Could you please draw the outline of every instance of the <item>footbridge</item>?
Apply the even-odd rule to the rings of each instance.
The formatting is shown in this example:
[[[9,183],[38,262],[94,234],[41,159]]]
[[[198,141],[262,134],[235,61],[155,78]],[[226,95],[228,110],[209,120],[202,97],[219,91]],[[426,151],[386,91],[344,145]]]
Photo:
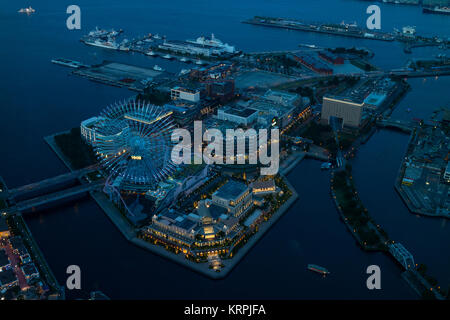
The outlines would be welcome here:
[[[399,130],[407,132],[412,132],[415,127],[414,123],[406,121],[396,120],[386,119],[382,119],[384,120],[379,120],[377,121],[377,125],[382,127],[399,129]]]
[[[73,187],[34,198],[18,202],[15,206],[8,208],[7,213],[13,213],[22,212],[32,210],[44,206],[48,206],[54,203],[58,203],[64,200],[66,200],[91,191],[99,190],[103,187],[105,182],[102,180],[100,180],[95,182],[82,184],[77,186]]]
[[[92,165],[78,170],[63,174],[37,182],[29,184],[13,189],[9,189],[9,197],[14,198],[19,198],[24,196],[30,193],[36,193],[43,192],[57,186],[71,182],[76,182],[81,177],[89,173],[94,172],[98,169],[98,165]]]
[[[394,243],[390,245],[389,246],[389,251],[396,260],[407,270],[414,270],[415,268],[415,264],[413,255],[400,243]]]

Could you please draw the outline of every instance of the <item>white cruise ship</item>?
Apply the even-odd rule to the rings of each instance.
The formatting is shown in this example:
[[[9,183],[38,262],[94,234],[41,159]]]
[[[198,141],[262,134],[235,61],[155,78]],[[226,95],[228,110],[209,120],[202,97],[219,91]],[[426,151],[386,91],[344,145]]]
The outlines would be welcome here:
[[[97,40],[93,41],[87,40],[89,41],[85,41],[85,44],[89,45],[103,48],[110,49],[118,50],[119,49],[119,45],[118,45],[113,41],[107,41]]]
[[[199,37],[195,40],[186,40],[186,42],[202,45],[217,48],[221,50],[222,51],[229,53],[235,53],[236,51],[235,47],[223,42],[215,37],[214,34],[211,34],[211,38],[210,39],[206,38],[203,36]]]

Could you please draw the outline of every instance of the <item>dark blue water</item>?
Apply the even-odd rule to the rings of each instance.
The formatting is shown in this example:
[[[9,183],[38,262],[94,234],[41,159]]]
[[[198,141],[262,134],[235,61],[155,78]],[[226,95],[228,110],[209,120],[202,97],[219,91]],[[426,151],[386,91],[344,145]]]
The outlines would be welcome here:
[[[67,1],[1,2],[0,7],[0,68],[2,76],[0,80],[0,140],[2,144],[0,155],[0,173],[12,187],[67,171],[41,138],[46,135],[76,126],[83,120],[97,113],[109,103],[130,97],[131,91],[106,86],[68,75],[68,69],[51,64],[50,60],[55,57],[71,58],[88,63],[97,63],[106,59],[152,67],[155,63],[173,72],[183,68],[180,64],[134,54],[126,54],[85,46],[77,40],[96,26],[107,28],[124,28],[127,38],[150,32],[164,34],[170,38],[183,39],[214,32],[218,38],[246,51],[294,49],[301,43],[329,46],[365,46],[377,53],[373,61],[384,69],[402,67],[411,56],[405,55],[399,44],[338,37],[259,27],[239,23],[243,19],[256,15],[284,16],[309,20],[365,23],[367,2],[347,0],[284,1],[127,1],[82,1],[76,2],[82,9],[82,31],[68,31],[65,26]],[[65,282],[65,268],[71,264],[79,264],[83,273],[83,292],[68,293],[68,297],[75,297],[98,288],[114,298],[416,298],[412,292],[399,277],[400,269],[385,255],[364,253],[357,246],[340,221],[329,197],[328,177],[315,161],[305,161],[289,175],[301,198],[224,281],[212,281],[127,243],[101,211],[91,200],[41,213],[27,220],[50,265],[61,282]],[[449,254],[442,256],[450,242],[450,233],[441,220],[418,218],[408,213],[391,186],[408,138],[404,135],[382,131],[359,152],[355,166],[355,173],[363,198],[373,215],[394,238],[402,242],[444,282],[449,283]],[[450,20],[446,16],[423,15],[418,7],[385,5],[380,4],[382,11],[382,29],[387,31],[407,25],[416,25],[419,33],[427,35],[448,35]],[[437,106],[448,103],[449,78],[436,80],[412,80],[413,89],[399,106],[399,110],[411,108],[413,112],[396,111],[395,117],[425,117]],[[365,288],[365,268],[371,264],[379,264],[382,269],[382,290],[376,293]],[[323,264],[333,272],[326,280],[304,269],[307,263]],[[15,11],[31,4],[38,12],[31,16],[19,15]],[[424,48],[414,51],[413,58],[438,53],[437,49]],[[373,163],[373,159],[390,149],[389,155]]]

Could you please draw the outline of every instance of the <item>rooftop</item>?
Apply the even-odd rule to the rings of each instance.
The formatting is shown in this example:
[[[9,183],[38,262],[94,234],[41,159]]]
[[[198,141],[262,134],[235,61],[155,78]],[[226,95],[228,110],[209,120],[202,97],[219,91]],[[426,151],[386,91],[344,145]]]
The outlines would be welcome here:
[[[0,268],[5,266],[9,264],[10,264],[10,262],[6,253],[4,249],[0,250]]]
[[[4,218],[2,217],[0,217],[0,232],[4,232],[9,230],[9,228]]]
[[[13,282],[17,280],[16,276],[13,270],[12,269],[8,269],[1,272],[0,273],[0,286],[6,285]]]
[[[230,180],[218,190],[214,193],[215,196],[226,199],[235,199],[237,198],[248,189],[248,186],[241,182],[239,182],[234,180]]]

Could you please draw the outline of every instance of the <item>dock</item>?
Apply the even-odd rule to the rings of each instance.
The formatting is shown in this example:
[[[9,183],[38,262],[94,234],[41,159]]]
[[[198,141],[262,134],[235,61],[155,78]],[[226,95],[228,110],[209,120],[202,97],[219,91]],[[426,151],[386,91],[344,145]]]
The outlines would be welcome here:
[[[256,16],[250,19],[242,21],[242,23],[269,27],[311,32],[334,35],[347,37],[367,39],[369,40],[394,41],[395,37],[391,34],[371,31],[351,25],[325,23],[309,22],[293,19],[289,19],[270,17],[262,17]]]
[[[173,76],[172,74],[164,71],[159,71],[143,67],[108,61],[104,61],[103,63],[86,68],[77,69],[72,72],[72,74],[86,78],[92,81],[98,82],[112,86],[128,88],[128,89],[139,92],[143,92],[147,85],[155,81]]]

